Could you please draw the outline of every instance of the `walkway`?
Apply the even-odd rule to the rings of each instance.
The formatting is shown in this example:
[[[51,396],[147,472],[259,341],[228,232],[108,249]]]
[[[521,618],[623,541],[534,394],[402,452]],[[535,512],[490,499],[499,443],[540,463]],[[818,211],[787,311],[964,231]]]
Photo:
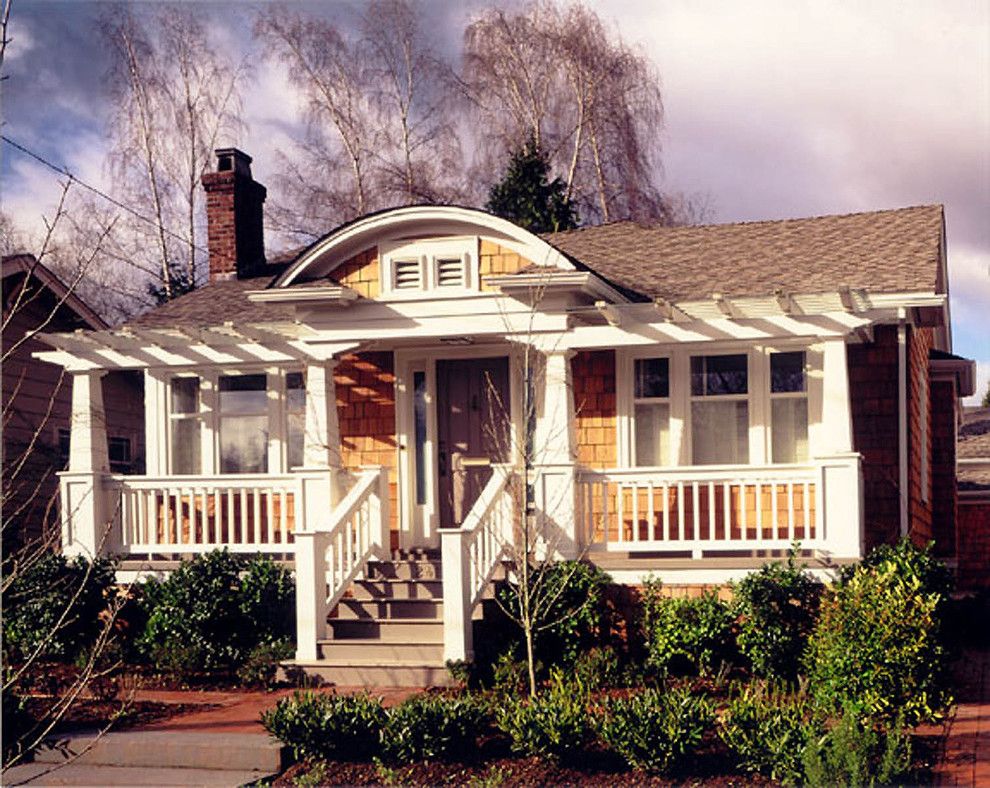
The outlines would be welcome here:
[[[956,686],[957,706],[952,716],[946,723],[947,733],[944,746],[944,754],[935,771],[935,784],[942,786],[990,786],[990,650],[965,652],[961,661]]]

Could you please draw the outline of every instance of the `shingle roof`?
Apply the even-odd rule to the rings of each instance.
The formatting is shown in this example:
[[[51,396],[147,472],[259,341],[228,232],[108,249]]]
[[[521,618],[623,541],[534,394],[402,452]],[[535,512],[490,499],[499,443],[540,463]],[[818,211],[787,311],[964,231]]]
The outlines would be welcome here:
[[[728,296],[767,295],[779,288],[792,292],[825,292],[846,286],[878,292],[938,291],[943,219],[940,205],[846,215],[732,224],[679,227],[643,226],[626,221],[543,236],[581,268],[588,268],[633,298],[663,297],[673,301],[709,298],[716,291]],[[233,320],[251,323],[292,320],[291,306],[248,302],[246,291],[265,289],[304,249],[277,254],[264,277],[213,282],[128,322],[129,327],[206,326]]]
[[[769,295],[778,287],[791,292],[826,292],[844,285],[876,292],[938,291],[943,219],[942,206],[934,205],[845,215],[731,224],[678,227],[644,226],[625,221],[543,236],[547,241],[612,282],[651,297],[662,297],[676,301],[708,298],[716,291],[728,296]]]
[[[962,458],[990,458],[990,407],[967,411],[964,415],[963,424],[959,427],[957,443],[957,457]]]

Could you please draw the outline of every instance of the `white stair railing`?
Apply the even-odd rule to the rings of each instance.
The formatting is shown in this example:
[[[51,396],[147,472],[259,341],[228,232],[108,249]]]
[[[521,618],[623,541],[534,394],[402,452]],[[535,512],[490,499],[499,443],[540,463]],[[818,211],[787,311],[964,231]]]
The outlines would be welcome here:
[[[481,600],[512,540],[513,522],[513,505],[511,483],[514,476],[510,465],[492,465],[492,475],[460,527],[440,529],[441,539],[444,606],[444,655],[446,660],[464,660],[473,657],[472,630],[472,616],[475,607]]]
[[[390,542],[388,473],[382,468],[362,470],[351,488],[334,508],[324,523],[309,531],[301,531],[296,534],[297,646],[297,660],[316,661],[318,654],[318,641],[325,628],[328,613],[341,599],[352,581],[366,572],[368,562],[374,557],[388,559]]]

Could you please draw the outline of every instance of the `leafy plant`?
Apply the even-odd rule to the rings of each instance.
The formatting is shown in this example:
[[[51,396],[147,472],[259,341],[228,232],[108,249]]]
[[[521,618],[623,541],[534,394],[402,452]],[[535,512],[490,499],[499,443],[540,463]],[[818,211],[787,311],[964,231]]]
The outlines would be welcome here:
[[[483,706],[470,697],[455,697],[423,693],[412,697],[389,711],[382,737],[384,758],[404,764],[425,760],[465,756],[473,747],[476,737],[485,725],[486,712]]]
[[[715,591],[708,591],[695,598],[670,598],[662,595],[660,581],[648,580],[643,591],[643,623],[647,649],[647,663],[661,672],[673,672],[694,669],[702,673],[709,672],[723,660],[731,656],[733,647],[732,632],[732,615],[728,606],[719,599]]]
[[[387,714],[379,699],[364,694],[349,696],[301,691],[279,701],[275,707],[262,713],[261,723],[273,737],[290,747],[296,759],[319,758],[330,760],[369,760],[381,752],[381,731],[386,722]]]
[[[278,668],[278,663],[291,658],[294,654],[294,645],[293,641],[286,639],[271,641],[263,641],[252,648],[247,657],[237,669],[236,674],[240,681],[249,686],[268,686],[274,682]]]
[[[266,556],[257,556],[248,561],[240,578],[239,605],[254,639],[259,643],[287,640],[294,640],[296,632],[295,584],[290,571]]]
[[[111,561],[103,559],[90,562],[80,555],[70,560],[61,555],[48,554],[14,573],[2,601],[3,633],[3,649],[9,660],[27,660],[37,653],[37,659],[46,660],[72,661],[94,643],[104,625],[99,616],[108,609],[108,592],[114,581],[115,567]]]
[[[623,681],[623,672],[621,668],[618,655],[611,646],[593,648],[577,657],[573,665],[573,674],[578,682],[592,691],[608,687],[620,686]]]
[[[871,716],[891,721],[901,712],[908,725],[938,717],[951,700],[946,685],[946,656],[940,633],[947,583],[931,555],[904,542],[894,548],[884,547],[847,572],[823,600],[820,617],[810,640],[804,662],[816,702],[831,712],[840,713],[852,703]]]
[[[526,693],[528,689],[527,665],[525,661],[516,659],[512,650],[509,650],[499,656],[496,661],[493,668],[493,687],[498,691],[514,696]],[[542,662],[539,667],[542,671]]]
[[[550,687],[534,698],[506,702],[496,710],[496,727],[510,738],[513,751],[523,755],[541,757],[555,762],[571,758],[585,747],[592,734],[592,725],[588,712],[589,695],[587,689],[576,682],[567,680],[559,669],[552,669]]]
[[[738,696],[731,700],[719,723],[719,735],[745,771],[761,773],[786,785],[801,782],[803,774],[802,757],[806,746],[816,735],[819,728],[813,717],[811,702],[803,691],[793,695],[782,688],[766,685],[749,686]]]
[[[796,565],[793,550],[786,564],[774,562],[747,576],[734,586],[733,611],[737,617],[739,630],[737,640],[741,652],[750,662],[755,674],[769,678],[796,679],[801,657],[814,626],[823,585]]]
[[[803,754],[804,782],[810,785],[833,785],[864,786],[896,784],[906,776],[910,767],[911,753],[910,738],[906,735],[900,718],[888,732],[871,724],[860,715],[855,708],[849,707],[839,722],[822,736],[811,738]]]
[[[706,698],[693,695],[686,687],[666,691],[652,689],[636,693],[627,697],[606,699],[602,717],[598,723],[598,733],[607,745],[622,756],[631,767],[637,770],[656,772],[667,772],[697,748],[714,716],[711,704]]]

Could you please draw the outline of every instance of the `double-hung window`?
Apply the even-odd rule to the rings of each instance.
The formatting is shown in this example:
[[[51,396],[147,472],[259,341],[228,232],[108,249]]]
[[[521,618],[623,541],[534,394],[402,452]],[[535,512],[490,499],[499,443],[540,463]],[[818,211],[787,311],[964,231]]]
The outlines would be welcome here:
[[[692,460],[694,464],[745,464],[749,462],[749,388],[748,359],[746,354],[691,356],[691,405],[690,409]]]
[[[287,466],[289,469],[304,465],[305,411],[305,377],[303,372],[291,372],[286,375],[287,450]]]
[[[267,389],[267,375],[262,374],[222,375],[219,379],[219,444],[220,472],[224,474],[241,473],[265,473],[268,469],[268,447],[269,425]]]
[[[170,429],[171,473],[176,474],[200,474],[202,465],[201,449],[202,443],[203,416],[200,405],[200,378],[196,376],[173,377],[170,382],[170,406],[169,413]]]
[[[634,461],[636,466],[661,466],[670,464],[670,379],[669,374],[670,366],[668,358],[641,358],[634,361],[634,421],[633,425],[635,454]]]
[[[806,355],[804,351],[774,352],[770,354],[771,447],[773,463],[793,463],[806,461],[808,457],[808,408]]]

